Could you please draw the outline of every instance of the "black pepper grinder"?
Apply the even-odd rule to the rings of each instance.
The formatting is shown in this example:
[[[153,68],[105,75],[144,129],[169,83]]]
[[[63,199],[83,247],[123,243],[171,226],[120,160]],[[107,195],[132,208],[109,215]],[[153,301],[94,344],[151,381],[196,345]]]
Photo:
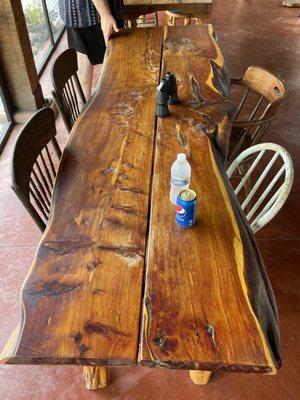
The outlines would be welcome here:
[[[157,87],[157,91],[156,112],[156,116],[162,118],[169,116],[170,114],[168,106],[169,92],[169,86],[166,80],[167,79],[162,79],[160,83]]]
[[[169,99],[168,104],[172,105],[177,104],[178,104],[179,100],[178,95],[177,84],[175,74],[171,72],[168,72],[166,75],[166,80],[168,84],[169,88]]]

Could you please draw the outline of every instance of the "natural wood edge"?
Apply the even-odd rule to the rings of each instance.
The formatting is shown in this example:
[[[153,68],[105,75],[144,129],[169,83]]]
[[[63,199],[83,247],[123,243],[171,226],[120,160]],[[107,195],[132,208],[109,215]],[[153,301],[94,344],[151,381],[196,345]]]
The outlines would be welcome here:
[[[87,389],[92,390],[96,390],[108,386],[110,380],[110,376],[108,368],[100,366],[84,366],[83,369],[83,376],[85,380],[87,388]]]
[[[6,364],[9,359],[11,359],[14,353],[15,348],[20,336],[20,324],[18,324],[18,325],[13,332],[7,342],[5,346],[0,354],[0,364]]]
[[[212,374],[212,371],[193,370],[190,370],[189,373],[191,379],[194,384],[199,385],[204,385],[208,384]]]

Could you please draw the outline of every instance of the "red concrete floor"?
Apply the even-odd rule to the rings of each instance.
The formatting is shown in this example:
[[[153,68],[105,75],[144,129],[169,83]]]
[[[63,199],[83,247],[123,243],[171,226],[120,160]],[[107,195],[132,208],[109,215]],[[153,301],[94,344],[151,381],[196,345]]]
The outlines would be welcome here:
[[[299,9],[289,9],[281,7],[281,0],[214,0],[213,23],[231,75],[240,76],[249,64],[260,65],[282,76],[288,84],[289,92],[285,106],[265,140],[281,144],[291,153],[296,171],[293,190],[283,210],[271,223],[258,234],[259,244],[275,293],[278,305],[281,324],[283,366],[277,376],[263,376],[228,373],[217,373],[207,387],[197,387],[190,380],[187,372],[140,368],[116,368],[111,371],[112,382],[107,388],[94,392],[85,389],[81,367],[57,366],[53,367],[39,366],[0,366],[0,400],[35,400],[39,399],[56,400],[98,399],[147,400],[179,399],[186,400],[202,399],[219,400],[294,400],[300,398],[299,302],[300,272],[298,267],[300,255],[300,222],[299,217],[300,175],[300,27]],[[0,159],[0,349],[5,344],[18,320],[20,288],[33,258],[40,233],[9,187],[10,182],[9,171],[10,153],[18,131],[14,131]],[[59,141],[63,145],[68,137],[62,125],[58,120]],[[42,83],[45,93],[49,95],[49,83],[44,76]],[[64,49],[65,42],[59,48]]]

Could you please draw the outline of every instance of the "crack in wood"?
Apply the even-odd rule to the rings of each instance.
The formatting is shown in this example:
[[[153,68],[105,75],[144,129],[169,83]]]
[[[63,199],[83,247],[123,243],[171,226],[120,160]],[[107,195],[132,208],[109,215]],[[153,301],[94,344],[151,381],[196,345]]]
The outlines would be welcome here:
[[[98,246],[98,249],[106,251],[115,253],[124,257],[129,258],[135,259],[138,258],[143,258],[144,254],[144,249],[137,246],[133,246],[113,245],[108,244],[106,245],[102,245]]]
[[[114,168],[113,167],[109,167],[104,169],[102,169],[101,172],[100,170],[101,174],[108,174],[114,171]]]
[[[134,215],[138,215],[138,212],[134,207],[125,205],[112,205],[111,208],[117,211],[119,211],[128,214]]]
[[[193,75],[190,74],[190,80],[192,88],[192,91],[194,95],[197,100],[199,105],[202,106],[205,102],[204,98],[201,96],[200,87],[198,82]]]
[[[64,255],[87,249],[94,245],[94,242],[92,241],[88,238],[83,239],[65,240],[45,242],[42,246],[42,247],[47,249],[52,253],[56,253],[60,255]]]
[[[111,217],[108,218],[107,217],[105,221],[109,224],[113,226],[120,227],[123,225],[121,221],[119,219]]]
[[[130,192],[138,194],[144,194],[144,191],[141,189],[133,187],[127,187],[119,186],[115,189],[126,192]]]
[[[92,295],[101,294],[105,294],[107,293],[102,290],[98,288],[95,288],[92,293],[94,294]]]
[[[36,282],[31,284],[25,291],[27,294],[34,295],[39,295],[47,297],[57,296],[73,291],[77,289],[81,289],[82,287],[81,285],[61,283],[55,280],[51,280],[48,282]]]
[[[123,332],[110,325],[105,325],[98,322],[91,321],[87,321],[84,326],[85,330],[89,333],[92,334],[94,333],[99,335],[107,339],[108,340],[112,340],[111,336],[115,336],[119,338],[121,337],[126,339],[130,339],[131,335]]]
[[[122,165],[129,168],[134,168],[134,165],[131,163],[127,162],[123,162]]]
[[[217,134],[218,130],[218,125],[216,121],[211,117],[207,114],[202,112],[197,115],[197,117],[188,122],[190,122],[191,126],[193,126],[196,132],[199,133],[204,133],[210,137],[212,138]]]
[[[216,341],[215,330],[213,326],[208,324],[207,324],[205,328],[209,338],[213,346],[217,351],[219,348]]]
[[[179,123],[176,123],[176,127],[177,135],[179,141],[182,148],[185,152],[187,156],[187,157],[191,157],[191,152],[190,147],[188,143],[185,135],[182,131]]]
[[[230,96],[230,86],[229,84],[230,80],[228,74],[228,72],[225,67],[220,67],[213,59],[209,59],[210,65],[212,70],[213,76],[212,82],[214,86],[219,92],[222,96],[229,100]]]

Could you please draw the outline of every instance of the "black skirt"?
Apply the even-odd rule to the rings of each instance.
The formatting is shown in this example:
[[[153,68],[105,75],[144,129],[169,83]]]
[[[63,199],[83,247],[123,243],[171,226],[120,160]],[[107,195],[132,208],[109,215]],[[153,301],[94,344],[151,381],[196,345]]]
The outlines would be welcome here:
[[[92,65],[101,64],[103,60],[106,48],[103,34],[100,23],[98,24],[84,28],[79,28],[67,27],[67,31],[68,43],[69,48],[73,48],[77,51],[81,53],[86,54],[89,60]],[[122,20],[116,20],[118,28],[124,27]]]

